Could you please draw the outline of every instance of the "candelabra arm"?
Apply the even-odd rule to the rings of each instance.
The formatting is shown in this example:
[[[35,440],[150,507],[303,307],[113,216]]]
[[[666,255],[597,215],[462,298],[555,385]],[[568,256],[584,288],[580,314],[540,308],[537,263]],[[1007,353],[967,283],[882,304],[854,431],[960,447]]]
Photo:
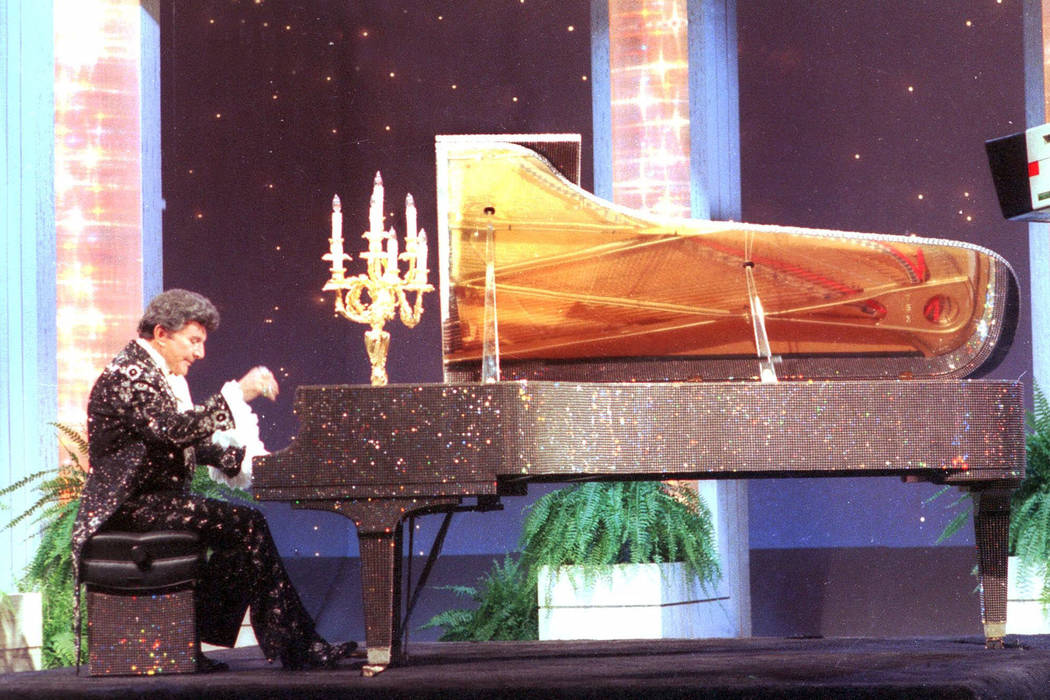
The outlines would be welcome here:
[[[409,304],[405,287],[398,289],[398,304],[399,315],[402,322],[406,327],[411,328],[415,327],[421,319],[423,311],[423,293],[433,291],[432,285],[427,284],[414,288],[409,288],[408,292],[413,290],[416,294],[414,304]]]
[[[345,291],[341,294],[337,294],[335,311],[340,315],[354,322],[374,326],[376,314],[380,311],[374,303],[367,307],[363,300],[363,294],[367,291],[370,296],[374,296],[371,280],[361,275],[355,277],[345,281],[343,287]]]

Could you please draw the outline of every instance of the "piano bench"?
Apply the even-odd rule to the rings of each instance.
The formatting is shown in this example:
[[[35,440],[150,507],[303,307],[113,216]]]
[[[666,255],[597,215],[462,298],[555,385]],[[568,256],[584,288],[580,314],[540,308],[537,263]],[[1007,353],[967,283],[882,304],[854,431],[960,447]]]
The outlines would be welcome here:
[[[195,615],[195,586],[204,550],[196,534],[188,531],[159,531],[142,533],[111,531],[97,533],[87,542],[81,561],[81,581],[86,585],[88,625],[89,675],[147,675],[195,672],[200,654]]]

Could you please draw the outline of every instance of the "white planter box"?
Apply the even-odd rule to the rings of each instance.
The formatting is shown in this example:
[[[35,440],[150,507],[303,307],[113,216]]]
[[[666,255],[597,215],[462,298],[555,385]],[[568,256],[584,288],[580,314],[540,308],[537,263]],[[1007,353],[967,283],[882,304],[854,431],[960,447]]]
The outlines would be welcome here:
[[[1050,615],[1039,599],[1043,584],[1042,576],[1036,572],[1023,578],[1019,576],[1020,565],[1017,557],[1010,557],[1008,565],[1008,589],[1006,633],[1027,635],[1034,634],[1050,634]]]
[[[0,672],[39,670],[41,666],[42,626],[42,597],[40,593],[14,594],[0,595]]]
[[[736,633],[726,604],[728,597],[721,583],[704,590],[696,577],[686,577],[683,563],[666,564],[622,564],[611,566],[609,575],[600,575],[588,585],[579,567],[560,567],[554,579],[548,567],[542,567],[538,575],[539,639],[635,639],[733,637]]]

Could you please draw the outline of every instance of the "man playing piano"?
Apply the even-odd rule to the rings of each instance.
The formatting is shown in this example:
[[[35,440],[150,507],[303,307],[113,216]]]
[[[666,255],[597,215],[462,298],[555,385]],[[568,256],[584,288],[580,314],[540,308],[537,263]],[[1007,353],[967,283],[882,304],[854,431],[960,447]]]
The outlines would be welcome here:
[[[257,420],[247,403],[260,396],[275,399],[279,388],[270,370],[256,366],[238,381],[227,382],[220,392],[195,405],[184,378],[193,362],[204,357],[207,335],[219,326],[219,313],[208,299],[193,292],[173,288],[152,299],[139,323],[138,334],[106,367],[90,392],[87,420],[91,471],[84,488],[73,537],[74,560],[78,565],[86,540],[101,529],[147,531],[167,529],[195,531],[211,554],[198,581],[196,618],[201,641],[223,646],[233,646],[246,609],[250,607],[253,631],[265,656],[291,669],[332,667],[356,647],[354,641],[332,646],[321,638],[289,579],[263,516],[253,508],[205,498],[188,490],[197,462],[215,466],[228,476],[239,474],[247,443],[258,443]],[[221,670],[225,665],[202,657],[201,670]]]

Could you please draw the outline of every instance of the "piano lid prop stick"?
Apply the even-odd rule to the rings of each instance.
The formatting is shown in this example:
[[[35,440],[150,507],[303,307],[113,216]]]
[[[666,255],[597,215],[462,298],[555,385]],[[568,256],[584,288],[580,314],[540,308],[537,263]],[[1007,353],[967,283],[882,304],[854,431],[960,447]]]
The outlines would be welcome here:
[[[748,260],[744,265],[757,353],[759,360],[760,381],[764,383],[777,383],[777,378],[765,324],[764,310],[757,292],[757,287],[754,277],[754,263]]]
[[[500,378],[498,325],[496,299],[494,252],[494,229],[490,220],[487,227],[485,242],[485,284],[483,336],[482,381],[488,383],[498,382]]]

